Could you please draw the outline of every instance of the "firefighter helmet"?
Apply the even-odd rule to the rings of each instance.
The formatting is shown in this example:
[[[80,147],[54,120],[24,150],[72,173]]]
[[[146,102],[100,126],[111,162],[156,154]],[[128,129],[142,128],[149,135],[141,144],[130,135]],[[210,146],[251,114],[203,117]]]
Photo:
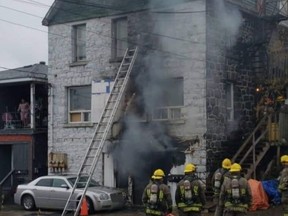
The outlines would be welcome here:
[[[162,179],[165,175],[164,171],[162,169],[159,169],[155,170],[153,174],[152,179]]]
[[[285,155],[281,156],[281,160],[280,158],[281,163],[288,163],[288,155]]]
[[[189,163],[185,166],[184,173],[193,172],[195,172],[196,168],[196,166],[194,164],[190,163]]]
[[[231,165],[231,160],[227,158],[225,158],[222,162],[222,168],[226,169],[230,169]]]
[[[240,164],[236,163],[235,163],[231,165],[230,172],[240,172],[241,170],[242,169]]]

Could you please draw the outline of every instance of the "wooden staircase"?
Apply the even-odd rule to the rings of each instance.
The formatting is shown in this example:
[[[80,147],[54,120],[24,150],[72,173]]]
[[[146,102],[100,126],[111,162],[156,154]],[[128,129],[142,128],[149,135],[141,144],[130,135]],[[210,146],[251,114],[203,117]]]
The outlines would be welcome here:
[[[256,171],[259,164],[270,148],[270,143],[266,140],[269,130],[267,125],[271,125],[271,123],[274,118],[275,114],[266,114],[261,120],[250,135],[241,146],[232,159],[233,162],[239,163],[242,167],[242,171],[246,179],[252,178],[256,179]]]

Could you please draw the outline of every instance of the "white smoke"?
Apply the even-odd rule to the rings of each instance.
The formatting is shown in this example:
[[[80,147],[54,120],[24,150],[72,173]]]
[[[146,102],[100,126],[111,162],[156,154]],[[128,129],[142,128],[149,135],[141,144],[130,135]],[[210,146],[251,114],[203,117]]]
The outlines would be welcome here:
[[[220,21],[220,25],[219,27],[223,29],[227,34],[230,38],[230,45],[234,45],[237,39],[238,34],[243,21],[242,15],[238,9],[230,7],[228,8],[224,1],[225,0],[215,0],[216,5],[216,16]]]

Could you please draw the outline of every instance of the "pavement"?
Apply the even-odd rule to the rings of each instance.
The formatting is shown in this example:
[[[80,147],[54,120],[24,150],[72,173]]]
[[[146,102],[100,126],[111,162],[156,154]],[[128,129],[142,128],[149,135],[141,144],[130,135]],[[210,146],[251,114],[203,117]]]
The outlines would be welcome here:
[[[35,211],[25,211],[21,206],[15,205],[4,205],[2,209],[0,211],[0,216],[61,216],[62,211],[37,210]],[[145,215],[142,208],[132,207],[134,208],[128,208],[116,211],[102,212],[98,212],[92,215],[99,216],[145,216]],[[279,216],[283,214],[282,211],[282,206],[277,206],[273,207],[268,208],[270,209],[264,210],[258,210],[254,212],[248,212],[248,216]],[[202,216],[212,216],[215,214],[212,212],[204,212],[203,211]],[[173,212],[175,216],[178,216],[178,214],[176,210]]]

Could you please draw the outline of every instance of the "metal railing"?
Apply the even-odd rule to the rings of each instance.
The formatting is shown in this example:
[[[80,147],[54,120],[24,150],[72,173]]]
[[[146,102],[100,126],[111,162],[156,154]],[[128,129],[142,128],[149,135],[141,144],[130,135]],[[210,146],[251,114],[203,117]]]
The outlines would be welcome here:
[[[0,183],[0,210],[2,209],[3,201],[4,201],[3,198],[3,185],[7,180],[10,176],[12,176],[15,170],[16,169],[12,169],[2,180]]]
[[[269,130],[269,127],[266,127],[271,124],[272,118],[274,116],[276,116],[276,113],[272,113],[264,116],[260,121],[253,131],[245,141],[236,153],[232,159],[233,163],[234,162],[239,158],[239,162],[238,163],[242,165],[244,161],[246,161],[250,155],[250,159],[252,158],[253,163],[252,164],[252,169],[250,168],[247,172],[247,176],[245,177],[250,177],[250,175],[254,174],[254,178],[256,179],[256,170],[258,165],[268,150],[270,146],[268,143],[263,149],[260,155],[256,155],[256,147],[258,147],[262,140],[267,134]],[[244,155],[240,160],[239,156],[244,153]]]
[[[30,113],[27,114],[27,119],[28,124],[24,126],[22,121],[21,120],[20,113],[18,112],[3,112],[5,113],[0,113],[0,129],[15,129],[26,128],[30,128]],[[45,118],[48,121],[47,116],[46,114],[39,112],[35,112],[35,118],[36,128],[46,128],[48,123],[49,122],[46,122],[45,123]]]

